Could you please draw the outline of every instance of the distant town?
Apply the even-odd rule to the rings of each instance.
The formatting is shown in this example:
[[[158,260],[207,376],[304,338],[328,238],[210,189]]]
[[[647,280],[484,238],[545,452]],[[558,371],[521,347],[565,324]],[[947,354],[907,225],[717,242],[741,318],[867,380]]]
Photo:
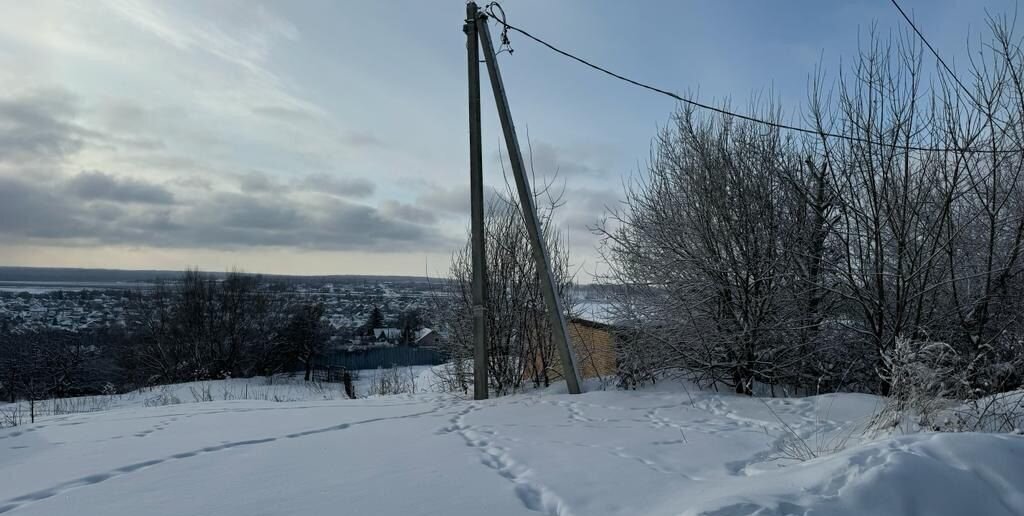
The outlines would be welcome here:
[[[170,288],[180,279],[181,271],[120,271],[0,267],[0,329],[13,332],[42,330],[84,331],[125,328],[142,313],[148,299],[157,288]],[[447,280],[391,276],[330,276],[314,277],[269,275],[260,277],[276,295],[322,303],[328,328],[330,347],[336,349],[366,348],[402,344],[433,344],[437,336],[428,326],[438,299],[448,295]],[[399,325],[409,319],[414,327],[404,332]],[[380,326],[367,328],[367,322]]]

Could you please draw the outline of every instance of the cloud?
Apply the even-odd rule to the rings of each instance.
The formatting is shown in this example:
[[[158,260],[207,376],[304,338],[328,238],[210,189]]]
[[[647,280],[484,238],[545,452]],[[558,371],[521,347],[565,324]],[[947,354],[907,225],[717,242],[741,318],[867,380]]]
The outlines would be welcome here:
[[[526,142],[522,142],[524,158],[528,172],[532,170],[537,176],[550,178],[556,176],[567,179],[581,179],[585,178],[598,179],[606,177],[612,174],[610,164],[612,156],[609,149],[601,146],[585,144],[563,145],[557,145],[540,141],[531,141],[528,146]],[[500,161],[504,163],[505,172],[511,175],[511,168],[506,154],[501,152]],[[495,160],[499,157],[496,153]]]
[[[209,191],[213,189],[213,183],[207,178],[197,175],[190,175],[186,176],[180,176],[170,180],[170,184],[183,188]]]
[[[233,11],[234,17],[245,24],[229,31],[202,21],[179,11],[150,3],[124,1],[107,3],[111,12],[132,24],[139,30],[177,50],[185,52],[192,51],[202,52],[268,80],[276,81],[278,77],[265,66],[273,44],[277,40],[295,40],[299,35],[296,27],[285,20],[271,13],[261,6],[254,9]]]
[[[179,153],[151,153],[178,147],[142,146],[119,136],[88,129],[78,123],[79,115],[96,114],[102,128],[140,136],[151,123],[154,111],[130,102],[97,104],[100,108],[80,113],[75,97],[58,90],[40,90],[20,97],[0,98],[0,235],[10,245],[94,246],[111,245],[182,249],[236,249],[285,248],[336,251],[383,252],[446,250],[457,245],[439,224],[438,208],[387,200],[376,206],[355,202],[373,196],[377,187],[371,180],[318,172],[290,180],[259,170],[234,175],[208,160],[195,161]],[[159,182],[136,174],[114,174],[103,170],[89,169],[68,173],[78,162],[78,154],[102,163],[105,156],[114,167],[143,170],[175,171],[173,177]],[[375,145],[379,143],[370,133],[354,132],[347,136],[350,145]],[[271,114],[285,117],[304,112],[298,109]],[[220,170],[219,180],[209,174]]]
[[[423,210],[427,210],[435,214],[452,218],[469,218],[471,205],[469,184],[461,183],[454,186],[441,186],[434,184],[428,185],[428,190],[418,195],[416,199],[415,206]],[[489,206],[500,197],[510,197],[509,193],[504,186],[484,185],[484,205]],[[511,195],[515,195],[514,191]]]
[[[76,114],[74,99],[71,95],[57,90],[44,90],[20,97],[0,99],[0,161],[22,165],[57,162],[81,149],[87,132],[74,124],[73,120]]]
[[[363,198],[368,197],[374,193],[375,189],[375,184],[368,180],[361,178],[349,178],[329,175],[322,173],[308,175],[297,184],[302,188],[308,191],[313,191],[339,197],[358,198]]]
[[[242,195],[228,194],[222,194],[206,204],[203,211],[211,211],[203,214],[203,218],[211,221],[215,221],[221,226],[228,228],[249,228],[259,230],[297,230],[311,222],[301,214],[298,207],[283,202],[279,199],[265,199]]]
[[[343,138],[343,142],[354,147],[379,147],[384,145],[384,142],[373,134],[367,131],[351,131]]]
[[[338,251],[398,252],[449,249],[457,244],[436,225],[437,219],[413,206],[391,201],[376,207],[338,199],[299,202],[291,191],[279,190],[257,193],[212,192],[204,196],[173,203],[151,201],[170,201],[159,187],[135,180],[119,178],[98,172],[86,172],[62,181],[32,182],[0,175],[0,234],[7,243],[27,243],[63,246],[120,245],[188,249],[229,249],[278,247]],[[60,192],[75,192],[69,196],[61,196]]]
[[[99,151],[103,153],[114,153],[126,149],[137,151],[153,151],[165,149],[165,143],[157,138],[141,136],[140,123],[124,128],[120,133],[97,130],[94,126],[83,125],[77,97],[67,91],[59,89],[36,89],[24,94],[7,98],[0,97],[0,165],[7,169],[17,169],[23,173],[27,171],[44,171],[52,173],[84,151]],[[118,105],[105,105],[102,111],[107,123],[130,124],[132,104],[123,103]]]
[[[623,195],[616,190],[605,188],[577,187],[566,187],[561,193],[561,204],[554,213],[555,222],[559,231],[567,240],[571,248],[570,255],[574,262],[581,264],[592,258],[593,251],[601,239],[593,231],[608,212],[608,208],[615,209]]]
[[[337,199],[318,205],[302,205],[294,203],[286,196],[258,197],[226,193],[182,215],[181,229],[168,236],[187,246],[214,248],[229,248],[241,246],[266,246],[303,248],[329,250],[400,251],[435,249],[440,246],[451,247],[451,242],[433,224],[414,223],[403,219],[390,208],[382,209]]]
[[[450,187],[433,186],[426,192],[417,197],[417,205],[426,209],[445,212],[451,214],[464,215],[468,216],[470,208],[470,199],[469,184]]]
[[[623,194],[614,190],[608,189],[582,187],[580,188],[567,188],[563,197],[565,203],[558,215],[558,220],[569,234],[575,246],[592,247],[596,242],[596,237],[592,234],[592,230],[607,213],[610,209],[614,210],[619,204]]]
[[[88,228],[78,218],[78,208],[75,204],[66,202],[46,188],[16,179],[0,176],[0,233],[33,238],[70,238],[75,237]]]
[[[296,108],[284,106],[279,106],[269,105],[267,106],[260,106],[253,108],[253,112],[259,115],[272,119],[289,123],[294,123],[298,122],[302,123],[316,121],[319,119],[319,114],[303,107]]]
[[[147,128],[147,123],[151,115],[148,110],[135,102],[123,99],[114,99],[101,102],[97,109],[100,119],[106,126],[129,131],[136,131]]]
[[[349,198],[365,198],[370,196],[376,191],[376,185],[371,181],[361,178],[351,178],[323,173],[310,174],[286,184],[273,176],[261,171],[252,171],[237,175],[240,190],[244,193],[281,193],[293,191],[314,192],[336,197]]]
[[[69,192],[84,200],[103,200],[127,203],[162,204],[170,204],[174,202],[173,195],[163,187],[143,180],[123,177],[118,177],[98,171],[83,171],[69,180],[67,186]]]
[[[609,209],[615,209],[621,202],[624,196],[623,192],[611,189],[603,188],[577,187],[579,188],[570,187],[564,192],[564,197],[573,210],[587,213],[593,215],[595,219]]]
[[[99,220],[113,221],[122,218],[126,213],[125,208],[115,203],[105,202],[93,202],[83,207],[83,211],[92,218]]]
[[[258,171],[254,171],[240,175],[239,186],[242,191],[247,193],[268,192],[279,186],[265,173]]]
[[[434,224],[438,222],[437,210],[421,206],[412,205],[389,200],[385,200],[380,206],[381,212],[385,215],[398,220],[409,222],[416,224]]]

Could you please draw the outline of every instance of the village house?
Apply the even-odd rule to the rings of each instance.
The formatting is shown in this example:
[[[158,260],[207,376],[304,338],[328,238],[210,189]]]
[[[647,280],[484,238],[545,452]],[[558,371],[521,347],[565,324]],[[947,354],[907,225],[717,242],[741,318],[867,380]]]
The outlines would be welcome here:
[[[568,331],[578,372],[581,378],[589,378],[613,376],[617,373],[616,347],[617,341],[617,328],[610,324],[602,323],[580,318],[573,318],[568,321]],[[562,377],[560,363],[556,354],[549,370],[553,381]],[[525,371],[525,377],[533,377],[542,365],[538,357],[534,366]]]
[[[441,338],[440,334],[435,330],[428,328],[424,328],[416,331],[415,338],[413,345],[418,347],[429,348],[435,348],[440,344]]]

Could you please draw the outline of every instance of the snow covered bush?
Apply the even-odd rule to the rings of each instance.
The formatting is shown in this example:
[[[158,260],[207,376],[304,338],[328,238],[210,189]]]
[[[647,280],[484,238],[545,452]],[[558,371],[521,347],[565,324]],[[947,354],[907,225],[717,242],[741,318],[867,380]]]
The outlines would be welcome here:
[[[416,374],[412,368],[395,366],[387,369],[379,368],[371,374],[369,385],[366,395],[371,396],[405,394],[415,394],[417,391]]]
[[[170,405],[174,405],[182,403],[181,399],[175,395],[172,389],[168,385],[160,388],[154,396],[149,397],[144,400],[144,405],[148,407]]]
[[[1024,390],[996,394],[968,401],[949,410],[941,428],[948,431],[1011,433],[1020,434],[1024,433]]]
[[[880,377],[891,387],[885,405],[875,417],[871,427],[879,430],[898,429],[907,432],[919,430],[937,430],[941,428],[941,414],[962,397],[964,382],[960,369],[960,358],[956,351],[948,344],[936,342],[916,342],[901,336],[892,348],[882,354],[882,368],[879,372]]]
[[[189,389],[195,402],[210,402],[214,400],[212,392],[212,386],[208,383],[204,382],[196,385],[190,385]]]
[[[20,403],[11,403],[7,404],[0,404],[0,428],[13,427],[23,425],[26,419],[26,415]]]
[[[975,386],[987,380],[979,380],[978,375],[988,378],[985,369],[976,367],[977,357],[969,361],[948,344],[935,342],[916,342],[906,338],[898,338],[894,347],[883,355],[883,367],[879,374],[891,387],[884,406],[875,416],[871,425],[873,430],[896,430],[906,433],[920,430],[935,431],[974,431],[1003,433],[1018,432],[1024,427],[1024,390],[991,393]]]

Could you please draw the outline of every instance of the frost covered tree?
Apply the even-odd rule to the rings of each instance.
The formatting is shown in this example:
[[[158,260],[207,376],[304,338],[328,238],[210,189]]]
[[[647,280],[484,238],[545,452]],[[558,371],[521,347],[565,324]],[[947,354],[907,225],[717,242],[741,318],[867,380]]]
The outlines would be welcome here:
[[[809,332],[819,318],[820,293],[811,288],[820,280],[821,218],[825,213],[812,214],[810,202],[826,203],[817,197],[822,186],[801,156],[798,145],[775,129],[726,117],[704,117],[686,106],[672,116],[672,123],[657,136],[646,176],[628,189],[624,206],[602,226],[605,257],[611,268],[606,280],[618,286],[620,297],[614,305],[616,318],[639,330],[631,340],[652,355],[644,361],[661,370],[683,369],[692,373],[698,382],[710,385],[724,384],[742,393],[751,393],[755,382],[771,384],[795,380],[792,365],[804,358],[800,345],[813,339]],[[768,107],[766,117],[779,116]]]
[[[485,239],[487,278],[487,338],[489,346],[488,374],[491,391],[499,395],[518,391],[526,381],[539,386],[547,386],[557,378],[556,357],[549,321],[540,286],[540,279],[535,266],[530,243],[519,205],[508,196],[494,195],[486,208]],[[453,280],[451,294],[444,304],[440,318],[448,336],[444,351],[451,357],[442,382],[453,389],[466,390],[472,382],[471,365],[473,354],[472,317],[472,270],[470,242],[454,254],[450,274]],[[550,183],[536,193],[543,236],[546,240],[553,271],[564,307],[571,307],[570,290],[572,280],[567,245],[552,219],[560,203],[560,196],[550,195]]]
[[[680,372],[708,385],[724,384],[749,394],[760,384],[810,392],[846,389],[891,393],[895,356],[928,356],[904,351],[917,348],[946,350],[938,380],[944,396],[972,397],[1021,387],[1024,281],[1024,184],[1021,122],[1024,118],[1024,52],[1006,19],[992,19],[990,38],[980,49],[964,88],[941,71],[933,82],[925,82],[923,47],[911,33],[887,40],[872,33],[858,56],[831,87],[820,74],[812,83],[806,119],[818,135],[788,136],[774,127],[721,115],[702,115],[682,106],[655,140],[648,170],[627,189],[625,204],[599,228],[616,315],[633,330],[619,360],[626,380],[652,378],[665,371]],[[756,103],[751,110],[763,119],[782,121],[772,104]]]

